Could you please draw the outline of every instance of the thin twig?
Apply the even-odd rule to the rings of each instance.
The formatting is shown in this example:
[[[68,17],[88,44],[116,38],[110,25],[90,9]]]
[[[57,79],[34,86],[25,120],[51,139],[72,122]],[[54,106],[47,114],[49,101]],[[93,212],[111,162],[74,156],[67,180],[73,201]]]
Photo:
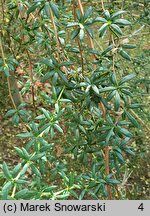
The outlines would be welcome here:
[[[77,0],[79,8],[80,11],[82,16],[84,16],[84,10],[82,5],[81,0]],[[89,35],[88,33],[87,35],[89,43],[91,49],[94,49],[94,44],[92,39]],[[93,58],[94,62],[96,58],[96,55],[94,54],[92,54]],[[94,65],[94,68],[96,68],[96,65]]]
[[[10,79],[11,78],[7,77],[7,81],[9,94],[10,98],[15,109],[17,109],[17,107],[14,100],[11,92]],[[3,61],[4,65],[7,66],[5,59],[5,56],[3,48],[1,36],[1,31],[0,33],[0,47]]]
[[[25,50],[26,54],[27,54],[29,66],[29,75],[31,83],[31,87],[32,101],[34,109],[35,113],[36,112],[35,101],[34,91],[34,87],[33,72],[33,67],[29,51],[26,49]],[[18,6],[19,14],[22,20],[22,12],[20,11],[19,4],[18,0],[16,0],[17,6]],[[22,41],[22,42],[26,42],[25,41],[24,35],[21,37]]]
[[[106,146],[105,149],[105,170],[106,176],[108,176],[110,172],[109,167],[109,146]],[[107,184],[106,188],[107,186],[107,191],[109,200],[112,200],[112,197],[111,186]]]
[[[77,36],[77,41],[80,53],[81,59],[82,75],[84,79],[84,67],[83,56],[83,52],[79,38]],[[76,9],[75,0],[73,0],[73,10],[74,20],[76,23]],[[76,28],[75,26],[74,28]]]

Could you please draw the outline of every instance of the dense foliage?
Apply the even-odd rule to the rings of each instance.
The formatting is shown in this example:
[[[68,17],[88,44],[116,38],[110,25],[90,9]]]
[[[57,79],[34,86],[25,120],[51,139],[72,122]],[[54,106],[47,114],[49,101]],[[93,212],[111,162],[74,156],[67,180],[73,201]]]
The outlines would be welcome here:
[[[2,17],[0,35],[0,70],[3,78],[8,86],[8,93],[13,107],[6,112],[5,119],[10,117],[14,126],[22,125],[22,132],[16,136],[26,140],[26,145],[20,148],[16,143],[15,149],[17,153],[19,162],[13,167],[4,162],[1,166],[1,186],[0,199],[126,199],[128,189],[126,184],[131,174],[127,168],[130,161],[134,164],[135,149],[133,144],[137,133],[142,133],[142,129],[149,131],[141,116],[144,109],[140,99],[137,100],[137,95],[140,91],[139,84],[146,83],[146,91],[149,92],[149,82],[146,75],[140,79],[137,75],[142,65],[139,59],[132,57],[136,44],[132,42],[132,37],[139,29],[134,28],[136,21],[148,26],[148,3],[144,1],[144,15],[137,21],[132,20],[129,12],[123,9],[128,8],[126,4],[113,4],[93,1],[93,5],[87,1],[48,1],[44,0],[36,1],[16,1],[8,0],[2,8]]]

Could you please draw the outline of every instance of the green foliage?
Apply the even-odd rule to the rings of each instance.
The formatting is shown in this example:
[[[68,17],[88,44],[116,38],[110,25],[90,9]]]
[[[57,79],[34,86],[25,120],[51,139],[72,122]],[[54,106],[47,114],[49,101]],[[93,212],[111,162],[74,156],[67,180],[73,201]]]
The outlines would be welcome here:
[[[130,128],[142,129],[133,110],[141,108],[140,104],[134,101],[134,92],[131,86],[136,79],[136,73],[122,70],[122,58],[133,65],[134,59],[125,51],[134,49],[137,45],[130,43],[128,33],[129,27],[133,27],[131,22],[122,17],[126,15],[125,11],[104,10],[100,17],[94,7],[86,7],[83,15],[79,9],[73,16],[68,3],[61,7],[55,2],[40,1],[28,2],[20,1],[19,6],[9,0],[6,5],[7,14],[12,14],[12,18],[8,17],[10,28],[7,23],[3,22],[4,34],[8,31],[13,41],[11,49],[15,59],[2,57],[0,64],[0,70],[9,78],[9,70],[15,72],[19,63],[30,72],[24,77],[19,77],[25,88],[21,92],[29,95],[32,101],[9,110],[5,115],[6,119],[12,117],[12,123],[18,127],[19,121],[25,129],[16,137],[26,140],[26,146],[21,148],[16,145],[15,149],[20,162],[13,167],[4,162],[2,166],[1,178],[3,182],[0,193],[0,199],[66,199],[73,198],[82,200],[87,197],[97,199],[115,198],[120,199],[124,198],[120,192],[123,184],[123,170],[129,159],[134,157],[134,150],[131,143],[135,137]],[[88,41],[94,41],[99,45],[94,48],[88,45]],[[29,84],[29,89],[24,85],[26,79]],[[8,50],[4,47],[4,52],[7,56]],[[108,185],[111,189],[111,195],[109,194]],[[40,89],[36,86],[39,80]],[[123,41],[125,36],[129,39]],[[16,25],[20,30],[16,31]],[[101,41],[104,42],[101,47]]]

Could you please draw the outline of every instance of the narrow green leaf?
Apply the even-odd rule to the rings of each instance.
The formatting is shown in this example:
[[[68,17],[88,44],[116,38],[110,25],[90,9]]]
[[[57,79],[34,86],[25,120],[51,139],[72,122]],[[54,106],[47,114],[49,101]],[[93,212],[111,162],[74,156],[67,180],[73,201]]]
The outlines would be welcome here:
[[[105,10],[104,13],[105,18],[108,20],[110,19],[110,14],[108,10]]]
[[[57,124],[54,124],[54,128],[56,129],[61,133],[63,133],[63,129]]]
[[[131,97],[132,97],[132,93],[128,90],[124,88],[120,90],[122,91],[121,92],[125,94],[130,96]],[[127,101],[125,100],[124,100],[125,102]],[[124,97],[124,99],[125,99],[125,98]]]
[[[52,10],[52,11],[57,18],[59,19],[60,17],[58,6],[51,1],[49,3]]]
[[[114,22],[114,24],[125,25],[131,25],[131,22],[127,21],[129,20],[121,19],[116,19]]]
[[[50,116],[49,111],[48,111],[44,108],[42,108],[40,109],[48,120],[50,119]]]
[[[26,132],[28,133],[17,134],[16,136],[20,138],[29,138],[33,137],[33,134],[30,132]]]
[[[107,20],[105,18],[101,17],[97,17],[94,21],[96,22],[107,23]]]
[[[5,115],[6,118],[11,116],[17,111],[14,109],[12,109],[8,111],[7,112]]]
[[[82,41],[84,37],[84,30],[82,29],[80,29],[79,36],[80,40]]]
[[[80,30],[80,28],[78,28],[74,30],[71,32],[71,38],[72,40],[79,34]]]
[[[106,179],[107,183],[112,184],[120,184],[120,181],[115,179],[107,179],[107,181]]]
[[[124,77],[119,81],[119,85],[121,85],[126,82],[127,82],[135,77],[135,74],[130,74]]]
[[[19,116],[16,112],[15,116],[14,114],[12,118],[12,123],[17,126],[18,126],[19,122]]]
[[[86,134],[86,131],[82,125],[79,125],[79,129],[85,134]]]
[[[45,157],[45,152],[41,153],[40,153],[33,156],[31,158],[32,161],[35,161],[42,158],[44,155]]]
[[[107,87],[99,89],[99,91],[100,93],[109,91],[113,91],[117,89],[116,88],[111,86],[109,87]]]
[[[112,44],[106,48],[106,49],[100,54],[104,56],[105,54],[109,52],[113,49],[113,45]]]
[[[20,158],[24,158],[24,155],[21,149],[17,147],[14,147],[16,151],[20,157]]]
[[[41,3],[40,2],[36,2],[38,3],[34,3],[27,11],[27,14],[29,14],[35,11],[36,9],[37,8],[38,8]]]
[[[139,124],[135,118],[128,112],[126,110],[125,114],[126,112],[126,115],[131,122],[135,127],[139,128],[140,125]]]
[[[99,90],[96,85],[92,85],[92,88],[95,93],[99,95]]]
[[[31,167],[32,172],[37,176],[41,178],[41,174],[37,167],[32,164]]]
[[[68,84],[68,81],[65,75],[63,75],[65,74],[60,71],[58,71],[58,74],[60,78],[64,81],[64,83]]]
[[[127,52],[123,51],[125,50],[120,49],[119,52],[120,55],[125,59],[131,61],[131,59]]]
[[[79,200],[82,200],[84,196],[87,191],[85,188],[81,193],[79,197]]]
[[[114,107],[116,112],[119,110],[120,106],[120,96],[118,92],[119,91],[116,91],[115,96],[115,100]]]
[[[124,135],[128,137],[132,137],[132,135],[127,129],[123,128],[119,128],[120,132],[124,134]]]
[[[67,27],[71,27],[78,26],[80,24],[77,22],[70,22],[72,23],[68,23]]]
[[[7,191],[11,190],[12,186],[12,182],[11,181],[7,181],[9,182],[5,183],[2,189],[2,191]]]
[[[14,176],[15,178],[21,168],[21,163],[18,163],[14,168],[12,171],[13,178]]]
[[[11,179],[12,177],[11,173],[10,172],[6,163],[4,162],[3,161],[3,166],[2,167],[4,174],[7,179]]]
[[[93,11],[93,9],[90,5],[90,7],[86,8],[84,15],[84,18],[85,20],[92,15]]]
[[[29,190],[25,188],[26,189],[23,189],[19,191],[15,194],[15,199],[21,199],[22,198],[23,199],[25,194],[29,191]]]
[[[115,95],[116,91],[112,91],[107,97],[107,101],[110,101]]]
[[[123,43],[122,48],[127,49],[132,49],[136,48],[136,45],[134,44],[124,44]]]
[[[115,34],[123,35],[123,33],[119,26],[115,24],[111,24],[110,27],[112,28],[113,32],[117,33]]]
[[[29,167],[29,163],[26,163],[23,167],[20,173],[20,176],[24,175]]]
[[[90,37],[93,38],[93,32],[89,27],[85,26],[85,29]]]
[[[6,76],[9,77],[10,75],[8,66],[5,66],[3,69]]]
[[[117,12],[112,14],[111,19],[113,19],[120,15],[125,13],[127,11],[117,11]]]
[[[30,156],[24,147],[23,149],[22,147],[22,152],[24,156],[25,159],[28,160],[29,160]]]
[[[127,146],[124,150],[125,152],[133,156],[135,156],[135,153],[128,147]]]
[[[106,145],[108,145],[110,139],[114,134],[113,129],[112,128],[108,133],[106,139]]]
[[[44,82],[46,81],[55,74],[55,71],[52,71],[48,72],[43,76],[41,81]]]
[[[104,34],[105,34],[108,27],[108,23],[104,23],[106,24],[103,24],[99,30],[98,30],[100,34],[99,33],[99,37],[102,37],[103,39]]]
[[[111,78],[112,83],[115,85],[117,85],[117,78],[115,73],[112,73]]]
[[[130,139],[131,138],[127,137],[119,144],[123,146],[127,144],[130,140]]]
[[[124,159],[122,154],[116,151],[115,150],[115,154],[121,163],[124,163]]]

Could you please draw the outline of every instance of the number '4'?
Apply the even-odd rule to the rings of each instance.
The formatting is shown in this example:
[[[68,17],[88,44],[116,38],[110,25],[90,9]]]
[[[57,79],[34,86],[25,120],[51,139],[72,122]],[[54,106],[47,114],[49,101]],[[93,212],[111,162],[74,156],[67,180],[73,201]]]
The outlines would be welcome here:
[[[143,203],[141,203],[138,208],[139,210],[143,211],[144,210]]]

